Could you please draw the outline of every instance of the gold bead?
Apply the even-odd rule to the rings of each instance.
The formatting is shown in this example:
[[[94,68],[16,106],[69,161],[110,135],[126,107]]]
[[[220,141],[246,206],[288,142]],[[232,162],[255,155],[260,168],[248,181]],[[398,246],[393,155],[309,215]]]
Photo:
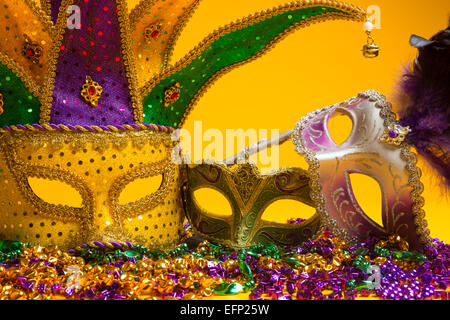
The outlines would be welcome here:
[[[139,290],[141,294],[150,294],[153,289],[155,285],[155,283],[153,280],[149,279],[143,279],[140,283],[140,285]]]
[[[135,280],[135,278],[132,274],[128,273],[124,273],[120,276],[120,280],[123,282],[130,282]]]
[[[93,266],[89,264],[87,264],[83,266],[82,271],[86,273],[91,272],[93,270]]]
[[[26,258],[22,258],[20,261],[20,265],[24,267],[28,267],[30,263],[30,259]]]
[[[157,290],[161,293],[166,293],[172,291],[174,285],[174,281],[170,279],[166,280],[158,282]]]
[[[179,279],[178,284],[179,285],[183,288],[186,289],[190,287],[193,283],[193,282],[191,277],[184,277]]]
[[[195,262],[195,265],[201,268],[204,268],[206,266],[207,260],[203,259],[199,258],[201,259],[197,259]]]
[[[151,266],[151,260],[149,259],[144,259],[137,262],[136,267],[139,272],[150,270]]]
[[[309,253],[308,252],[305,256],[305,259],[306,263],[312,263],[316,258],[313,254]]]
[[[136,271],[136,265],[134,263],[130,262],[127,262],[122,265],[122,271],[127,272],[132,272]]]
[[[84,259],[81,257],[75,257],[74,262],[74,264],[76,264],[80,266],[83,266],[85,263]]]
[[[113,275],[111,274],[107,274],[103,277],[102,282],[105,286],[110,286],[114,283],[115,279]]]
[[[224,261],[223,265],[226,270],[229,271],[230,271],[236,268],[237,266],[238,268],[238,262],[235,260],[227,259],[229,260]]]
[[[196,299],[196,295],[193,293],[187,293],[183,295],[182,300],[192,300]]]
[[[206,297],[212,296],[214,293],[214,291],[209,287],[207,288],[205,288],[200,291],[201,295],[205,296]]]
[[[181,258],[178,258],[174,260],[174,268],[177,270],[183,270],[187,268],[187,263],[185,259]]]
[[[340,260],[342,259],[336,256],[334,258],[333,256],[332,264],[333,266],[338,267],[340,266],[342,261]]]
[[[103,267],[99,265],[94,265],[91,271],[91,272],[95,274],[99,274],[103,272]]]
[[[170,261],[166,259],[160,259],[162,260],[158,260],[155,264],[154,270],[159,273],[160,272],[167,271],[167,270],[170,266]]]
[[[376,258],[372,261],[376,264],[384,264],[386,262],[387,258],[385,257],[378,257]]]
[[[331,264],[327,264],[322,267],[323,270],[328,272],[329,271],[333,270],[334,268],[335,267]]]
[[[12,300],[26,300],[26,295],[23,291],[19,290],[13,290],[9,295],[9,299]]]
[[[55,264],[59,261],[58,260],[57,258],[52,256],[53,257],[49,257],[48,260],[50,263]]]
[[[184,258],[188,264],[189,265],[193,265],[196,259],[194,255],[190,254],[188,254],[184,256]]]

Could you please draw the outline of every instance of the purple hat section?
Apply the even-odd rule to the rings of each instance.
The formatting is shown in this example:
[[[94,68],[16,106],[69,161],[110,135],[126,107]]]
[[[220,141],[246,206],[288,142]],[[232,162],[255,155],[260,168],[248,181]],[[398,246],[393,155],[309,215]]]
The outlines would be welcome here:
[[[69,125],[112,125],[133,124],[134,120],[129,85],[122,52],[120,28],[118,18],[122,12],[117,12],[118,8],[115,0],[76,0],[72,3],[80,8],[81,25],[73,29],[66,28],[62,40],[59,57],[56,67],[56,74],[54,86],[52,107],[50,115],[50,123]],[[98,106],[94,107],[88,104],[81,95],[81,89],[88,75],[103,88],[103,92],[98,102]]]
[[[51,19],[52,20],[54,24],[56,24],[59,11],[60,5],[61,7],[62,0],[51,0],[49,1],[50,5],[50,9]]]

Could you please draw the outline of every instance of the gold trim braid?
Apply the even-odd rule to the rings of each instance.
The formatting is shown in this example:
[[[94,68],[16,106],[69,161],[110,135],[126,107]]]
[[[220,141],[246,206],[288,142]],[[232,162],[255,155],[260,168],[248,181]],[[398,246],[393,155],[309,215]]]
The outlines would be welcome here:
[[[174,29],[172,35],[171,35],[163,54],[163,70],[167,68],[169,65],[170,60],[173,54],[174,49],[175,45],[179,38],[183,29],[184,29],[186,25],[195,12],[199,5],[202,0],[196,0],[186,11],[182,18],[177,24]]]
[[[40,100],[41,100],[41,89],[33,80],[29,75],[23,68],[23,67],[7,56],[0,52],[0,62],[4,65],[6,66],[21,79],[24,85],[30,92],[34,96]]]

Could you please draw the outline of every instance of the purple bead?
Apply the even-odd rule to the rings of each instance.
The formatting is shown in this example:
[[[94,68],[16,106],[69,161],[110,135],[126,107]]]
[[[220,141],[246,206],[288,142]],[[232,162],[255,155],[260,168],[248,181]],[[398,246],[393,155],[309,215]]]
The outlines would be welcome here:
[[[56,283],[52,285],[51,290],[54,292],[59,291],[61,289],[61,285],[58,283]]]
[[[91,289],[85,291],[86,296],[89,298],[91,298],[95,296],[95,290],[91,288]]]
[[[71,288],[67,288],[64,290],[65,292],[68,296],[72,296],[74,294],[75,290]]]
[[[398,133],[394,131],[389,131],[389,137],[393,139],[398,137]]]
[[[37,289],[39,292],[44,292],[47,288],[45,284],[38,284]]]
[[[286,284],[286,291],[291,294],[294,292],[295,292],[295,287],[296,289],[295,282],[293,281],[287,281]]]

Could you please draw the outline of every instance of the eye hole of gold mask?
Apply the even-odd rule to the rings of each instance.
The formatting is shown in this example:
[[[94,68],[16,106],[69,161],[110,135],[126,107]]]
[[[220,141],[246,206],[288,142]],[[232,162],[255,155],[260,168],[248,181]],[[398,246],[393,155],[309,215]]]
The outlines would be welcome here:
[[[80,193],[74,188],[66,183],[62,181],[56,180],[51,180],[43,178],[32,177],[28,177],[28,182],[32,190],[39,198],[48,203],[56,205],[64,205],[77,208],[82,208],[82,197]]]
[[[293,218],[294,219],[301,218],[306,220],[312,217],[316,213],[316,209],[312,206],[307,205],[299,201],[291,199],[281,199],[273,202],[265,209],[261,217],[263,220],[271,222],[286,223],[289,219]]]
[[[364,213],[381,227],[383,226],[382,215],[382,200],[381,189],[379,184],[376,180],[369,176],[364,174],[355,173],[351,173],[349,176],[351,184],[351,188],[355,199],[357,203]]]
[[[337,109],[331,116],[328,122],[328,129],[331,139],[337,144],[335,145],[340,145],[344,143],[349,137],[351,133],[353,127],[353,123],[349,115],[344,112],[343,110]]]
[[[208,213],[221,216],[232,216],[232,209],[229,202],[225,196],[220,192],[214,189],[205,187],[195,190],[193,193],[193,198],[196,203],[199,206]]]
[[[119,205],[125,205],[129,203],[137,201],[157,191],[161,186],[164,177],[160,174],[160,175],[137,179],[127,184],[120,194],[118,199]]]

